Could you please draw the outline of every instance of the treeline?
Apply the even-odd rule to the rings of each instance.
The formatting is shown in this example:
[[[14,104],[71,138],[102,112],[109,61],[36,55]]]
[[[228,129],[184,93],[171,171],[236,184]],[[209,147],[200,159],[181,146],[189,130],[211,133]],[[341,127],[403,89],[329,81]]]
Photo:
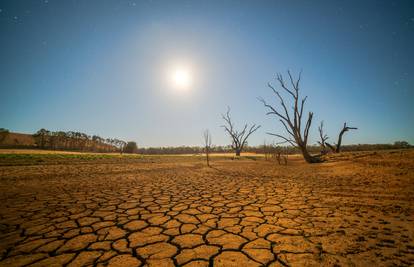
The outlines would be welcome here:
[[[20,148],[35,149],[62,150],[67,151],[94,152],[111,153],[115,152],[122,153],[138,153],[138,148],[136,142],[131,141],[127,142],[116,138],[103,138],[97,135],[89,135],[85,133],[73,131],[51,131],[42,128],[34,134],[29,134],[13,133],[4,128],[0,128],[0,148],[7,148],[18,149]]]
[[[405,141],[397,141],[393,143],[395,144],[365,144],[347,145],[343,145],[342,150],[343,151],[369,151],[380,150],[401,149],[405,149],[412,148],[414,147],[407,142]]]
[[[50,131],[45,129],[41,129],[32,135],[35,145],[25,144],[21,144],[2,146],[2,142],[10,133],[8,129],[0,128],[0,146],[10,148],[35,148],[57,150],[96,152],[104,152],[137,153],[151,155],[186,154],[200,154],[205,152],[205,148],[198,146],[162,147],[158,147],[138,148],[136,142],[127,142],[113,138],[103,138],[97,135],[90,135],[80,132],[70,131],[66,132],[60,131]],[[398,141],[393,144],[368,144],[342,145],[342,151],[368,151],[394,149],[404,149],[414,147],[405,141]],[[301,153],[299,148],[291,146],[281,146],[265,144],[257,146],[246,146],[243,151],[246,152],[261,154],[294,154]],[[210,153],[229,153],[234,152],[234,147],[230,146],[210,146]],[[321,145],[311,145],[307,147],[309,152],[317,154],[321,152]]]
[[[343,145],[341,150],[345,152],[366,151],[384,150],[399,149],[405,149],[414,147],[405,141],[397,141],[392,144],[359,144]],[[256,147],[250,147],[246,148],[245,152],[261,153],[265,154],[266,153],[272,153],[281,151],[286,154],[295,154],[302,153],[298,147],[286,146],[264,145]],[[310,153],[316,154],[321,153],[321,145],[310,145],[306,147]]]
[[[127,143],[124,141],[117,139],[107,138],[103,138],[97,135],[90,135],[80,132],[70,131],[66,132],[62,131],[50,131],[45,129],[41,129],[33,135],[37,147],[41,149],[62,150],[78,151],[99,152],[122,152]]]
[[[157,147],[139,148],[138,151],[139,154],[158,155],[167,154],[197,154],[204,153],[204,147],[192,146],[181,146],[179,147]],[[210,148],[210,153],[222,153],[231,152],[232,148],[229,146],[215,146]]]
[[[199,154],[204,153],[205,148],[197,146],[181,146],[179,147],[157,147],[139,148],[137,153],[144,154],[152,155],[179,154]],[[393,144],[365,144],[347,145],[343,145],[343,151],[371,151],[376,150],[399,149],[404,149],[413,147],[407,142],[405,141],[398,141]],[[299,148],[290,146],[262,145],[258,146],[248,146],[244,148],[244,152],[254,153],[261,154],[272,154],[276,153],[291,154],[297,154],[301,152]],[[230,146],[210,146],[210,153],[229,153],[234,152],[233,148]],[[314,153],[320,153],[322,148],[318,145],[312,145],[308,147],[309,152]]]

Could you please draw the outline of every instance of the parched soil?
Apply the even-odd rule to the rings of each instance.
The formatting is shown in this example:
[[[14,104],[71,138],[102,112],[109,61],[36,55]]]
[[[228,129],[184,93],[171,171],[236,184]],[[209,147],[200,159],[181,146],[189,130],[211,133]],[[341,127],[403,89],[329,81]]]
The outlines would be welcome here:
[[[290,160],[287,166],[280,166],[273,162],[250,158],[238,160],[213,158],[212,168],[207,168],[200,157],[128,158],[87,160],[63,159],[55,162],[47,160],[32,164],[0,164],[0,266],[245,266],[414,266],[414,150],[383,152],[347,153],[329,158],[326,163],[309,165],[298,159]]]

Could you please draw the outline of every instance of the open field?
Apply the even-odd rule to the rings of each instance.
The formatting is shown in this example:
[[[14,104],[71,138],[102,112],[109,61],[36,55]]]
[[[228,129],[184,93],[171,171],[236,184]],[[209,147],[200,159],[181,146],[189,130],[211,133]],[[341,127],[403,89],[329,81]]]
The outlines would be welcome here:
[[[414,266],[414,150],[399,151],[346,153],[332,156],[324,164],[306,164],[298,157],[292,157],[287,167],[251,155],[236,161],[226,156],[213,157],[212,168],[207,168],[202,156],[157,156],[63,153],[36,153],[28,151],[19,155],[10,151],[0,154],[0,266],[270,266]]]
[[[62,155],[62,154],[66,155],[70,154],[87,156],[90,155],[108,155],[116,157],[122,156],[126,156],[139,157],[144,155],[138,154],[130,154],[122,153],[124,154],[116,153],[95,153],[87,152],[65,151],[45,150],[37,149],[0,149],[0,155],[9,155],[22,154],[39,155],[37,154],[46,155],[52,154],[55,155]],[[210,156],[223,157],[221,156],[230,157],[234,157],[234,153],[210,153]],[[263,157],[263,154],[252,153],[248,152],[243,152],[241,156],[254,156]],[[179,154],[175,155],[171,154],[169,155],[156,155],[159,156],[194,156],[194,154]],[[146,156],[152,156],[151,154]]]
[[[81,152],[61,151],[43,150],[21,149],[0,149],[0,166],[33,165],[48,165],[65,164],[69,159],[71,163],[87,163],[92,161],[99,160],[99,163],[116,163],[137,162],[141,163],[146,162],[156,163],[154,162],[176,161],[185,158],[191,157],[191,161],[204,161],[205,154],[190,154],[168,155],[150,155],[110,153],[99,153]],[[216,159],[235,159],[234,153],[211,153],[210,156]],[[264,154],[248,153],[242,153],[243,158],[253,160],[263,158]],[[300,158],[300,155],[291,155],[290,158]]]

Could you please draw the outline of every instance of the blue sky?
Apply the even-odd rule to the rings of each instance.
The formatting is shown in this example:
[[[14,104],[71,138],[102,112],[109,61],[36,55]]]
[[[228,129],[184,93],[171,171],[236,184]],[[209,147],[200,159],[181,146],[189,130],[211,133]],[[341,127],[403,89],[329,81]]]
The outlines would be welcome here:
[[[220,115],[230,105],[235,123],[240,127],[246,122],[259,124],[263,127],[250,138],[249,145],[277,141],[265,132],[283,133],[283,127],[276,119],[265,115],[266,111],[256,97],[263,97],[270,103],[278,104],[266,84],[274,81],[275,74],[289,69],[295,74],[302,70],[301,94],[308,96],[307,109],[314,112],[311,143],[317,141],[317,125],[324,119],[327,134],[335,140],[344,121],[360,129],[345,135],[344,143],[390,143],[401,139],[414,144],[414,5],[411,1],[93,1],[1,1],[0,2],[0,126],[14,131],[31,133],[41,128],[52,130],[75,130],[103,136],[137,141],[139,146],[201,145],[202,131],[207,128],[211,131],[214,144],[223,145],[230,143],[224,132]],[[168,71],[180,65],[186,65],[192,74],[193,83],[190,89],[185,91],[174,90],[167,76]]]

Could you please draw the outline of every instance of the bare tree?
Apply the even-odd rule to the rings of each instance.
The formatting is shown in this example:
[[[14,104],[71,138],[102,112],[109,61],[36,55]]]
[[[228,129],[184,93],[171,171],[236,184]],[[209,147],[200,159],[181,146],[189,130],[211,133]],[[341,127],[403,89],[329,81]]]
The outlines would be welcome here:
[[[321,140],[317,142],[320,144],[320,145],[322,149],[321,154],[325,154],[327,153],[326,148],[326,141],[329,137],[325,134],[324,133],[323,129],[324,123],[322,120],[319,127],[318,126],[319,135]]]
[[[275,152],[275,156],[279,165],[281,165],[281,161],[282,157],[281,158],[282,153],[281,148],[278,146],[276,146]]]
[[[286,147],[283,148],[283,147],[276,145],[271,145],[272,149],[272,156],[278,163],[278,165],[287,165],[288,159],[288,148]]]
[[[284,165],[287,165],[288,163],[288,154],[289,156],[288,152],[288,148],[286,146],[284,150],[285,154],[283,157]]]
[[[205,152],[206,156],[207,166],[210,167],[210,165],[209,161],[210,161],[209,157],[211,145],[212,142],[211,135],[208,129],[206,129],[203,134],[205,148]]]
[[[284,127],[288,135],[287,137],[279,134],[269,133],[268,134],[281,138],[283,141],[278,144],[287,143],[300,149],[306,162],[311,163],[321,162],[321,158],[309,154],[307,147],[308,137],[313,117],[313,113],[309,112],[304,129],[302,130],[302,120],[304,107],[307,97],[299,99],[299,86],[301,78],[301,72],[295,82],[289,70],[288,74],[292,88],[288,88],[281,74],[277,74],[276,78],[282,89],[288,93],[293,99],[293,113],[289,112],[285,102],[280,93],[269,83],[268,86],[277,97],[283,110],[282,112],[278,111],[276,108],[269,104],[262,98],[259,99],[269,111],[268,111],[267,115],[276,115]]]
[[[270,150],[266,142],[266,139],[263,144],[263,153],[266,161],[270,160],[269,159]]]
[[[248,137],[262,126],[254,124],[249,128],[248,124],[245,124],[243,130],[240,131],[236,130],[230,116],[230,107],[228,107],[226,114],[222,114],[222,117],[225,122],[225,125],[221,125],[230,136],[232,140],[232,144],[231,146],[234,151],[235,151],[237,157],[238,156],[239,156],[247,142]]]
[[[338,141],[336,145],[332,145],[326,142],[325,142],[328,147],[335,153],[339,153],[341,150],[342,139],[345,132],[349,131],[350,130],[355,130],[359,129],[355,127],[350,127],[346,125],[346,122],[345,122],[342,129],[339,134],[338,139]]]

